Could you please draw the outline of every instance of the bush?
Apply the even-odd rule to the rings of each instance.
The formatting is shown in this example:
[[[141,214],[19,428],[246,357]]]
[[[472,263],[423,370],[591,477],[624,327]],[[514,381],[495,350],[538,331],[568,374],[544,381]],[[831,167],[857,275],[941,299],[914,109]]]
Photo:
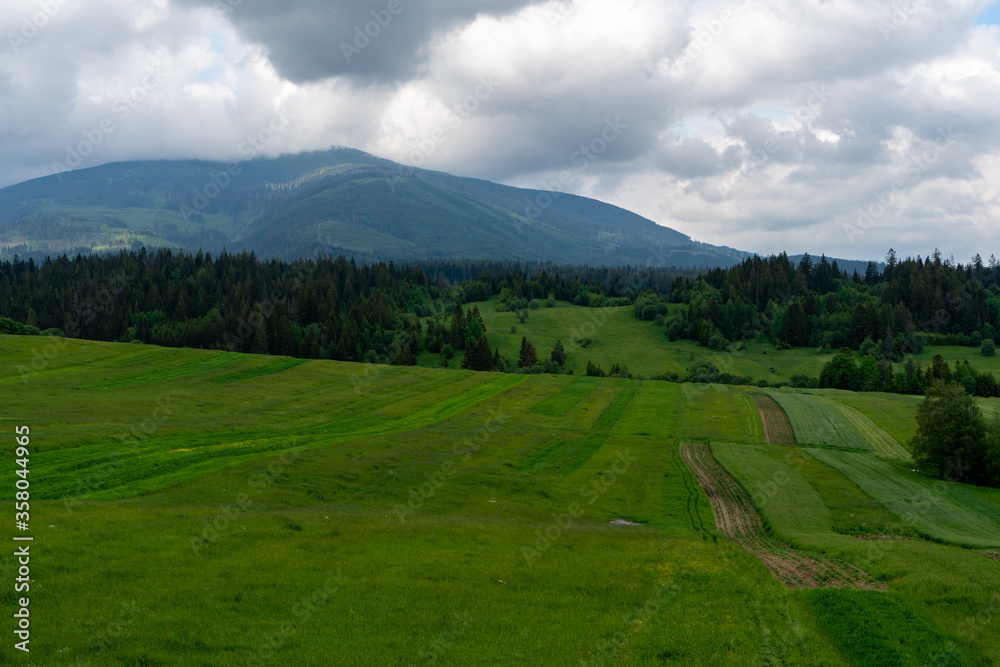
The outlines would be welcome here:
[[[994,340],[990,339],[984,339],[980,346],[980,351],[983,357],[992,357],[996,355],[996,346]]]
[[[532,310],[536,310],[540,308],[538,301],[533,299],[529,303],[529,308]]]
[[[801,374],[796,374],[791,377],[790,382],[791,386],[795,388],[808,388],[810,385],[810,379],[807,375]]]
[[[728,346],[728,342],[722,335],[716,334],[709,339],[708,346],[711,350],[720,351],[718,350],[723,350]]]

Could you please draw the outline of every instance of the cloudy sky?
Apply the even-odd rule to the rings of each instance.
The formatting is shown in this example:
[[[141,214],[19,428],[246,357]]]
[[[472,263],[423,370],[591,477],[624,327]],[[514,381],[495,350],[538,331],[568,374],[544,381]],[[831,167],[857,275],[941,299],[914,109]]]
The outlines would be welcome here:
[[[764,253],[806,251],[855,258],[881,258],[891,245],[903,254],[929,254],[935,247],[963,262],[975,252],[1000,254],[1000,6],[987,0],[762,0],[729,2],[664,0],[285,0],[4,0],[0,20],[0,187],[50,173],[60,165],[84,168],[118,160],[158,158],[230,159],[244,155],[249,137],[268,155],[349,145],[402,163],[540,189],[563,178],[567,190],[621,205],[702,241]]]

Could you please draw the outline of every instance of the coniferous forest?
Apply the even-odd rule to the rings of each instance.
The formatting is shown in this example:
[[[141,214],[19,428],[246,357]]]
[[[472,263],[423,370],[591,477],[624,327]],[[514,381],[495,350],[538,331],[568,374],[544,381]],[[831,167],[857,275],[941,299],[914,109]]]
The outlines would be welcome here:
[[[6,332],[51,334],[100,340],[382,363],[411,364],[423,348],[439,354],[448,344],[453,351],[474,343],[469,367],[479,370],[505,369],[498,356],[478,343],[486,329],[481,317],[469,316],[461,305],[497,298],[496,309],[518,311],[551,299],[589,307],[632,306],[637,319],[657,321],[668,340],[690,339],[714,350],[736,349],[748,340],[767,340],[779,347],[809,347],[860,352],[860,367],[849,353],[836,358],[817,381],[831,387],[922,393],[929,380],[955,376],[976,394],[996,395],[995,383],[976,387],[977,375],[938,366],[922,370],[906,359],[931,344],[992,347],[1000,324],[1000,266],[994,256],[986,263],[978,256],[963,265],[939,256],[900,259],[890,251],[884,265],[869,264],[865,275],[843,271],[824,257],[816,261],[806,255],[797,265],[786,256],[754,257],[729,269],[613,268],[567,267],[497,262],[383,264],[360,265],[342,256],[294,262],[261,261],[252,254],[190,254],[143,250],[110,255],[0,263],[0,315]],[[905,363],[903,380],[893,379],[890,363]]]

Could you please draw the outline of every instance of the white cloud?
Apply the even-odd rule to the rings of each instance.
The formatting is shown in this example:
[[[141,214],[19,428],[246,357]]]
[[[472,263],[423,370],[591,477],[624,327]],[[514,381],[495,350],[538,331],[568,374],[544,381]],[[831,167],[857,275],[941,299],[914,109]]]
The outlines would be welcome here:
[[[927,253],[937,246],[960,259],[986,248],[1000,216],[1000,27],[976,22],[991,2],[913,0],[894,13],[888,5],[852,0],[762,3],[666,0],[484,0],[478,3],[406,3],[354,63],[347,63],[339,47],[375,8],[341,1],[296,0],[282,4],[246,0],[223,13],[204,0],[51,0],[58,9],[34,24],[40,5],[35,0],[10,0],[0,12],[0,185],[48,173],[110,118],[115,128],[80,161],[83,167],[121,159],[172,158],[231,159],[281,111],[293,120],[264,145],[264,155],[351,145],[401,162],[539,188],[575,164],[576,152],[598,138],[609,118],[629,127],[574,176],[570,189],[616,203],[704,241],[761,252],[804,251],[862,258],[881,257],[890,245],[905,254]],[[901,182],[888,207],[859,235],[845,231],[896,181]],[[943,127],[958,133],[954,143],[913,169]]]

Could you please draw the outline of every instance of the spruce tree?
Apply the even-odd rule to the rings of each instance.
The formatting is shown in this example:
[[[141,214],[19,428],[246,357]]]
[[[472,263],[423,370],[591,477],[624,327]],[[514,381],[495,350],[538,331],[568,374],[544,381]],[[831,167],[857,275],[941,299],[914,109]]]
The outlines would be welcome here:
[[[537,354],[533,345],[523,336],[519,356],[519,366],[523,368],[537,366]]]
[[[457,350],[464,349],[467,323],[461,304],[456,304],[451,321],[450,334],[451,345]]]

